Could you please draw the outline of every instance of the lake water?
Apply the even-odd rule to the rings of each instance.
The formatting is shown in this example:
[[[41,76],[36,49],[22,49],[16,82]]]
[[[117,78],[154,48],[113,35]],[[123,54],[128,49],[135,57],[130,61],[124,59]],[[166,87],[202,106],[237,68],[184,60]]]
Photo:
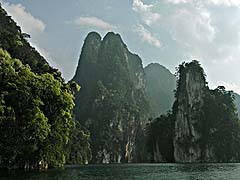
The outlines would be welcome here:
[[[223,180],[240,179],[240,164],[231,164],[124,164],[102,165],[90,165],[74,167],[62,169],[54,169],[43,172],[4,171],[0,171],[0,180],[209,180]]]

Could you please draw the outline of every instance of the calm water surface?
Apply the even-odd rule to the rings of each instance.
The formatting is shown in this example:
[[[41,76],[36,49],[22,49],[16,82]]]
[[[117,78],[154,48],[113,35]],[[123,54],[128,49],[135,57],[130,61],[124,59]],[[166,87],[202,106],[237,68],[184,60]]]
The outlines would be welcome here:
[[[93,165],[81,166],[72,168],[58,169],[49,170],[45,172],[37,172],[9,171],[0,171],[0,180],[186,180],[184,179],[191,180],[223,180],[240,179],[240,164],[234,164],[236,163],[232,164],[130,164],[98,165]]]

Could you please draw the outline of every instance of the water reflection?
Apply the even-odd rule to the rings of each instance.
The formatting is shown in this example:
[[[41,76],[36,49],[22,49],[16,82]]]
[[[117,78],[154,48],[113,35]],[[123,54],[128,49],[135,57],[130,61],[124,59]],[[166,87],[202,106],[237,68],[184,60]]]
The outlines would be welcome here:
[[[115,164],[113,165],[93,165],[81,166],[73,168],[57,169],[50,170],[43,172],[34,171],[36,172],[10,171],[0,171],[0,180],[144,180],[157,180],[155,179],[164,180],[187,180],[203,180],[210,179],[208,180],[221,179],[240,179],[240,164]]]

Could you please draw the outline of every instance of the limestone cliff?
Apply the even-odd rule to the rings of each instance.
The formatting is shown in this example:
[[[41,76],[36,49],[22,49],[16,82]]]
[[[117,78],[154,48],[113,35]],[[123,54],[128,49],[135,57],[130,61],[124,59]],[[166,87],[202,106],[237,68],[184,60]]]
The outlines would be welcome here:
[[[174,150],[174,158],[176,162],[222,162],[238,162],[240,158],[239,152],[240,144],[240,121],[237,115],[237,111],[234,102],[234,97],[232,91],[226,91],[224,87],[220,86],[214,90],[210,90],[207,85],[205,78],[205,75],[198,61],[191,61],[193,62],[180,64],[178,71],[178,78],[176,94],[176,100],[173,107],[173,116],[175,120],[175,124],[173,140]]]
[[[93,32],[88,34],[83,46],[75,76],[73,77],[73,81],[77,82],[81,87],[81,91],[76,94],[76,98],[75,118],[83,124],[85,128],[89,130],[91,135],[91,146],[93,154],[93,163],[100,163],[123,162],[139,162],[143,157],[141,148],[145,145],[140,142],[143,136],[142,125],[146,122],[148,111],[148,105],[145,96],[145,77],[141,59],[136,55],[128,51],[127,47],[122,40],[119,34],[109,33],[102,39],[99,34]]]
[[[196,125],[199,120],[201,115],[201,111],[203,104],[203,99],[206,88],[206,83],[202,68],[198,65],[196,61],[192,61],[194,62],[188,64],[184,66],[184,65],[180,66],[180,74],[178,88],[176,95],[175,110],[175,126],[174,149],[174,156],[176,162],[198,162],[201,157],[201,151],[199,141],[201,137],[201,133],[196,129]]]

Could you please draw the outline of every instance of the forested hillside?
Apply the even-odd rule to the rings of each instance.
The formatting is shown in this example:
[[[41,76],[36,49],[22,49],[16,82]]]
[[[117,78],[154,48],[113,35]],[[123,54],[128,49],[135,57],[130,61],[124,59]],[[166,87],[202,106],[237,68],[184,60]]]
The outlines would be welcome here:
[[[76,157],[74,162],[83,163],[90,159],[90,151],[88,141],[89,135],[80,130],[72,118],[72,112],[74,105],[74,99],[73,92],[80,88],[78,85],[65,83],[59,71],[49,66],[47,62],[28,42],[29,35],[21,32],[21,28],[13,21],[11,17],[7,15],[6,11],[0,7],[0,100],[0,128],[1,132],[0,149],[0,168],[23,168],[27,169],[32,168],[43,169],[55,166],[62,166],[67,162],[71,162],[72,155]],[[73,146],[80,146],[82,149],[73,148]]]
[[[222,85],[212,91],[208,86],[205,73],[199,62],[195,60],[188,63],[181,63],[177,69],[176,77],[166,68],[154,62],[143,68],[142,61],[139,56],[130,52],[119,34],[109,32],[102,38],[97,32],[90,32],[87,36],[83,45],[74,77],[67,83],[62,76],[59,70],[49,66],[48,62],[37,51],[29,42],[30,35],[23,33],[19,27],[0,5],[0,143],[0,168],[14,169],[18,168],[33,169],[46,169],[50,167],[61,167],[68,164],[107,163],[171,162],[187,163],[204,162],[240,162],[240,122],[238,114],[239,110],[239,95],[226,90]]]

